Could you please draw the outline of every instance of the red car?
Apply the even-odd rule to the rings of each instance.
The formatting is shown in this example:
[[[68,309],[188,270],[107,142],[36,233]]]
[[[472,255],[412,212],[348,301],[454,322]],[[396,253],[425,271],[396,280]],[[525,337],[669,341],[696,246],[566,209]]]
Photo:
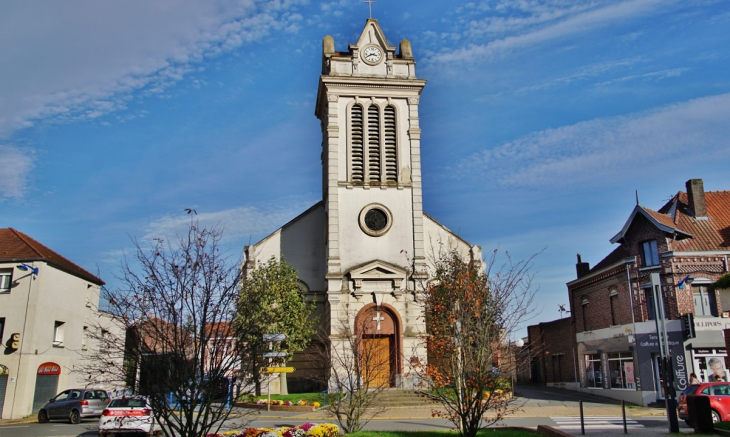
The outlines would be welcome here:
[[[710,397],[710,404],[712,411],[713,422],[726,421],[730,421],[730,383],[726,382],[714,382],[710,383],[703,383],[689,386],[678,396],[678,417],[685,420],[689,424],[689,416],[686,396],[690,394],[699,395],[704,395]]]

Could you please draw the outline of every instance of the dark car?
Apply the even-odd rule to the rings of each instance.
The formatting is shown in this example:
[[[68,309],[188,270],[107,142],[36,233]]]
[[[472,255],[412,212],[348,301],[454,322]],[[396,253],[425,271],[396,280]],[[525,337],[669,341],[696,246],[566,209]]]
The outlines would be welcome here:
[[[103,411],[110,401],[106,391],[102,389],[70,389],[62,392],[53,398],[41,408],[38,414],[38,421],[41,423],[46,423],[50,420],[59,419],[65,419],[74,424],[80,423],[83,418],[93,418],[100,417]]]
[[[710,403],[713,422],[726,421],[730,421],[730,383],[726,382],[711,382],[692,385],[687,388],[679,395],[678,402],[678,417],[685,420],[689,424],[689,415],[687,407],[687,395],[695,395],[708,396],[710,399]]]

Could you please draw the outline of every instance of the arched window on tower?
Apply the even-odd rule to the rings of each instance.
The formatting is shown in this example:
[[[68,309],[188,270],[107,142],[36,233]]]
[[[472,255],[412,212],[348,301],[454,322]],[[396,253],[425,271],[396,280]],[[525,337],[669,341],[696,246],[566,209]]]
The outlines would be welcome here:
[[[397,182],[397,152],[396,121],[395,108],[392,106],[387,106],[384,111],[384,128],[385,142],[384,146],[385,156],[385,181],[390,182]]]
[[[360,182],[364,181],[364,166],[363,162],[364,158],[363,141],[363,106],[356,104],[351,107],[351,173],[352,181]]]
[[[368,161],[367,173],[369,181],[381,181],[381,163],[380,140],[380,113],[378,105],[369,105],[367,113],[367,125],[368,139],[367,143],[368,147],[367,157]]]

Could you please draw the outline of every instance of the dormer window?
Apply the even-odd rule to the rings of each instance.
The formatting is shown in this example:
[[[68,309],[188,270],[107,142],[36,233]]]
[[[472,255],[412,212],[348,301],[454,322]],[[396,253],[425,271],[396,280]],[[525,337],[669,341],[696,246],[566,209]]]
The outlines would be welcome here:
[[[659,265],[659,259],[657,245],[657,240],[650,240],[642,243],[642,262],[645,267],[651,266],[655,266]]]

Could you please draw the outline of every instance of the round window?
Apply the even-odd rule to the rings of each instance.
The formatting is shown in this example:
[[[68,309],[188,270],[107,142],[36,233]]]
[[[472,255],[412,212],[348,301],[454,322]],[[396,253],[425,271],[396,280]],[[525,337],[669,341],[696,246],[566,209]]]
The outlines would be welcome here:
[[[389,210],[383,206],[378,204],[372,204],[365,207],[360,214],[360,225],[362,230],[367,234],[373,236],[379,236],[384,234],[389,230],[392,223],[392,217]]]

